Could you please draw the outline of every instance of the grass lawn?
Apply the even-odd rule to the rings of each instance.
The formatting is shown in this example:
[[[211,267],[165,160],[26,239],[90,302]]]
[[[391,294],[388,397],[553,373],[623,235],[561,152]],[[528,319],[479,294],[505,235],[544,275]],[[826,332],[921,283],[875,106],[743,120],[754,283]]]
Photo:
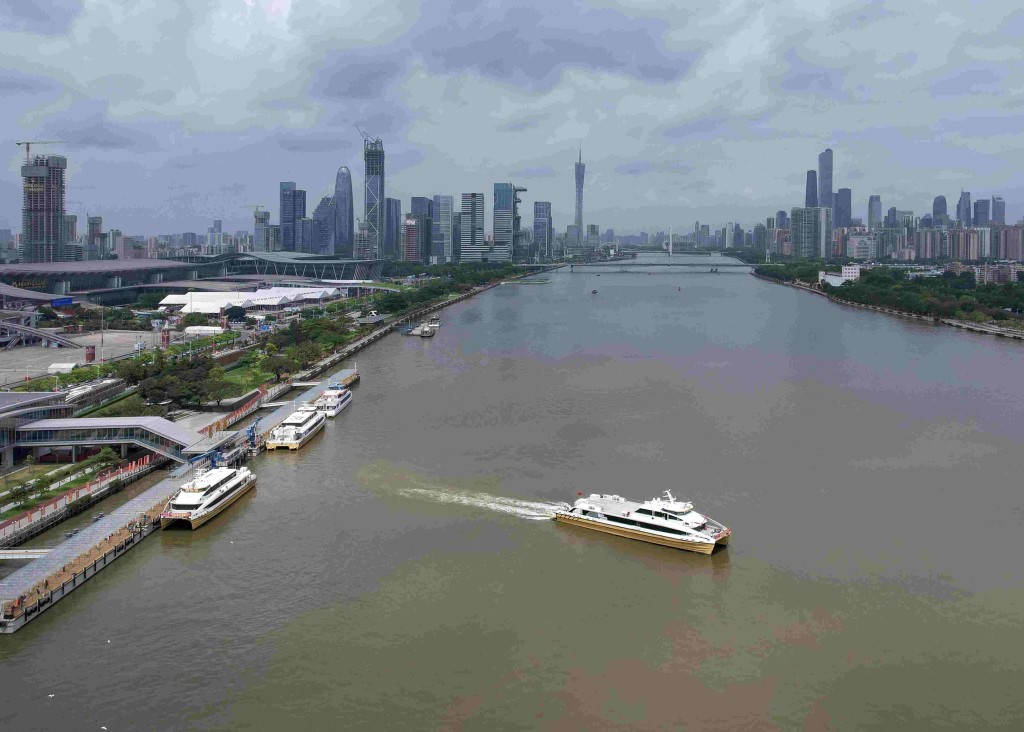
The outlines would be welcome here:
[[[242,367],[225,372],[225,379],[239,388],[238,392],[232,396],[238,396],[274,378],[273,374],[261,372],[257,367],[252,366],[248,367]]]

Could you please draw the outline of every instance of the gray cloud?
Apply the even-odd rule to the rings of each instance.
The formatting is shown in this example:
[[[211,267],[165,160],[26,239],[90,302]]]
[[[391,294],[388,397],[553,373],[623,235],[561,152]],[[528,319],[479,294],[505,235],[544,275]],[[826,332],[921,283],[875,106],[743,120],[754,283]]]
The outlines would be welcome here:
[[[1014,220],[1024,201],[1024,146],[1019,99],[1002,91],[1024,87],[1024,14],[1009,3],[928,6],[843,0],[813,9],[795,1],[680,4],[671,0],[581,0],[574,1],[384,0],[342,7],[332,0],[255,1],[211,0],[199,4],[155,3],[142,11],[134,5],[5,3],[0,11],[1,138],[65,138],[70,167],[69,198],[116,218],[109,223],[131,233],[204,229],[211,217],[223,218],[230,229],[251,225],[247,202],[275,203],[279,180],[294,180],[311,193],[328,190],[339,165],[362,169],[360,127],[386,141],[389,197],[490,190],[495,180],[529,181],[524,211],[536,200],[551,200],[559,230],[573,217],[573,165],[581,139],[587,166],[586,220],[621,230],[690,220],[753,222],[803,200],[803,173],[827,144],[835,149],[835,187],[853,187],[855,215],[861,215],[869,193],[882,192],[888,205],[926,211],[935,194],[953,195],[961,187],[1004,194]],[[0,221],[19,221],[18,157],[12,145],[0,185]]]
[[[82,9],[82,0],[11,0],[0,6],[0,29],[11,31],[21,31],[49,35],[57,35],[65,32]]]

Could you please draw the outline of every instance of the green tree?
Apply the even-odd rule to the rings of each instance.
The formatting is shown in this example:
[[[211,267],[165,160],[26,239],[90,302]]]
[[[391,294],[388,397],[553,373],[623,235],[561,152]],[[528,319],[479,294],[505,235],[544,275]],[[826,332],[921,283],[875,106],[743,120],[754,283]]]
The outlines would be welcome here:
[[[297,345],[294,349],[293,358],[304,368],[319,360],[322,354],[320,347],[311,341],[307,341]]]
[[[241,322],[246,320],[246,310],[238,305],[229,307],[225,310],[225,314],[229,321],[230,322]]]
[[[260,363],[260,369],[267,373],[274,373],[276,381],[280,381],[282,374],[294,371],[297,366],[296,362],[287,356],[275,355],[271,355],[263,359]]]
[[[189,313],[182,318],[178,325],[178,330],[184,330],[184,328],[192,326],[202,326],[208,324],[208,319],[203,315],[199,313]]]
[[[215,367],[209,371],[206,381],[206,391],[210,399],[214,400],[219,407],[223,399],[232,395],[235,387],[226,377],[225,370],[221,367]]]

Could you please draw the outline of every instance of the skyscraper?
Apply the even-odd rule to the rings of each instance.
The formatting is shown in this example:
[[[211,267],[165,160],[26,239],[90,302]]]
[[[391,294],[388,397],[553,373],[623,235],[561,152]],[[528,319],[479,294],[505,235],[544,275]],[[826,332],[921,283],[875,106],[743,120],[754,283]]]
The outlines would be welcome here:
[[[23,182],[23,203],[21,248],[20,257],[22,263],[49,262],[60,262],[65,260],[66,235],[65,230],[65,181],[67,162],[63,156],[34,156],[31,162],[21,167]]]
[[[449,195],[435,195],[433,199],[434,218],[433,231],[433,242],[432,249],[441,263],[450,263],[454,261],[453,240],[453,197]]]
[[[494,183],[493,210],[493,254],[489,259],[511,261],[512,257],[514,234],[516,230],[513,225],[515,202],[515,192],[512,183]]]
[[[462,216],[461,212],[452,212],[452,257],[449,261],[456,264],[460,261],[461,247],[461,226]]]
[[[957,206],[957,216],[960,226],[968,228],[972,225],[971,197],[969,192],[962,191]]]
[[[534,206],[533,240],[541,258],[550,258],[553,241],[553,228],[551,212],[551,202],[535,201]]]
[[[882,207],[880,195],[876,194],[869,196],[868,209],[868,227],[870,231],[878,228],[882,225]]]
[[[990,222],[990,199],[979,199],[974,202],[973,213],[973,226],[980,227],[988,226]]]
[[[932,217],[936,222],[942,217],[947,217],[947,204],[945,196],[939,195],[934,198],[933,202]]]
[[[333,201],[333,220],[330,227],[333,239],[333,254],[343,257],[352,257],[354,244],[354,211],[351,173],[348,167],[342,166],[337,170]]]
[[[433,199],[426,197],[411,197],[411,212],[405,219],[403,232],[408,233],[409,220],[411,216],[416,221],[418,236],[427,238],[426,252],[421,252],[420,258],[410,260],[428,263],[435,263],[440,260],[433,258],[436,256],[432,248],[434,213]],[[407,246],[403,237],[403,247]],[[406,260],[410,258],[405,255]]]
[[[384,223],[384,248],[379,257],[385,259],[397,259],[401,257],[404,232],[403,225],[404,221],[401,209],[401,200],[392,198],[385,198]]]
[[[364,142],[364,195],[365,199],[364,214],[364,222],[368,228],[370,242],[371,258],[380,258],[384,256],[385,210],[385,154],[382,140],[366,138]],[[398,252],[393,250],[388,258],[395,258]]]
[[[817,175],[815,170],[808,170],[806,174],[805,199],[805,208],[818,207],[818,198]]]
[[[432,223],[430,218],[420,215],[416,215],[409,213],[403,219],[403,252],[402,259],[406,261],[428,263],[430,256]]]
[[[827,149],[818,155],[818,174],[817,179],[818,197],[819,205],[822,207],[834,208],[833,193],[833,150]]]
[[[575,166],[576,197],[575,214],[575,218],[574,222],[578,232],[582,232],[583,228],[583,200],[585,169],[585,164],[582,163],[582,152],[580,146],[579,155],[579,159]]]
[[[296,251],[296,222],[306,217],[306,192],[296,188],[296,184],[292,182],[280,182],[280,209],[279,220],[281,229],[282,249],[286,251]]]
[[[260,252],[269,251],[267,235],[267,229],[270,224],[270,212],[265,210],[254,209],[253,251]]]
[[[991,224],[1005,225],[1005,202],[1003,198],[997,196],[993,196],[991,206]]]
[[[84,259],[102,259],[104,254],[102,246],[102,217],[98,216],[87,216],[87,231],[84,249]]]
[[[469,262],[478,262],[487,258],[486,247],[484,236],[484,193],[463,193],[461,197],[461,248],[460,261]]]
[[[433,199],[429,197],[415,196],[411,198],[411,216],[425,216],[433,219]]]
[[[792,231],[791,238],[794,255],[800,258],[830,258],[832,254],[832,209],[823,207],[792,208]]]
[[[332,236],[332,227],[334,223],[335,213],[333,196],[324,196],[314,210],[312,217],[313,229],[311,241],[307,245],[311,253],[320,254],[335,254]]]
[[[789,218],[787,212],[783,210],[779,210],[776,214],[776,227],[779,229],[789,229]]]
[[[848,188],[840,188],[835,199],[834,211],[835,217],[835,227],[850,228],[852,216],[852,190]]]

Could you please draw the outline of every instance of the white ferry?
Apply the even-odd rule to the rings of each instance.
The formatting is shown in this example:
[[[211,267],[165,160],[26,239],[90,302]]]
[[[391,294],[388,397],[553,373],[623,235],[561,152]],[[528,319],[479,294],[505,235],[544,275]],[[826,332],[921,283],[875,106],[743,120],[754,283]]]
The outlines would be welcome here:
[[[256,483],[256,476],[246,467],[234,469],[225,467],[199,471],[196,478],[184,484],[178,492],[170,499],[161,515],[161,528],[180,522],[189,524],[194,530],[221,512],[249,490]]]
[[[317,398],[314,403],[317,409],[328,417],[335,417],[349,405],[353,398],[352,392],[341,384],[333,384]]]
[[[615,535],[670,547],[707,554],[711,554],[716,546],[727,546],[732,530],[706,516],[694,511],[692,503],[677,501],[668,490],[663,498],[656,498],[642,503],[630,501],[617,495],[595,494],[578,499],[573,506],[555,511],[555,520]]]
[[[266,450],[272,450],[283,448],[297,450],[322,429],[326,421],[325,414],[312,404],[304,403],[292,414],[270,432],[266,442]]]

